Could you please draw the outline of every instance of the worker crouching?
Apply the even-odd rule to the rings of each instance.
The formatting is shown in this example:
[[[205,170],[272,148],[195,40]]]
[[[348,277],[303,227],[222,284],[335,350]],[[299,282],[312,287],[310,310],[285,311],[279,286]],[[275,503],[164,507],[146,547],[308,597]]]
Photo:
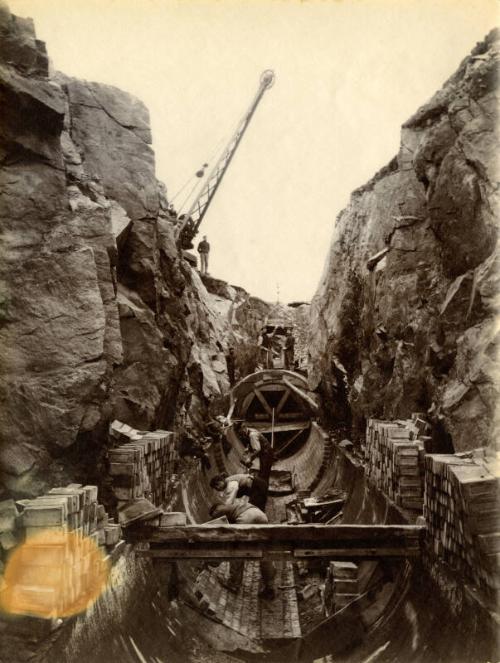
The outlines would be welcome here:
[[[226,473],[222,473],[212,478],[209,485],[217,492],[223,493],[222,500],[227,504],[232,503],[235,498],[248,497],[248,502],[264,512],[266,508],[268,492],[268,483],[260,477],[245,473],[230,475],[229,477]]]
[[[252,504],[241,498],[235,498],[232,502],[228,504],[221,501],[214,503],[210,509],[210,517],[215,518],[226,516],[230,524],[248,524],[246,525],[268,524],[268,519],[264,512]],[[263,589],[259,592],[260,598],[271,600],[275,595],[273,585],[276,572],[273,563],[268,561],[262,561],[260,564],[263,583]],[[228,580],[225,585],[230,591],[238,592],[241,586],[242,582],[244,567],[244,560],[231,560],[230,565],[230,572]]]

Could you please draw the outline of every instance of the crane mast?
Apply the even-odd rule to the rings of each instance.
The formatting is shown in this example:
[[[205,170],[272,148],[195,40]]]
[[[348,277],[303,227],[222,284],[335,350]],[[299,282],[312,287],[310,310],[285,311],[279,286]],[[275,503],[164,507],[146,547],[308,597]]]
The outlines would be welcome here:
[[[261,76],[258,90],[248,109],[215,165],[209,174],[203,187],[185,214],[179,229],[179,237],[182,248],[192,248],[192,240],[197,233],[200,225],[215,194],[243,136],[266,90],[273,85],[275,77],[273,70],[265,70]]]

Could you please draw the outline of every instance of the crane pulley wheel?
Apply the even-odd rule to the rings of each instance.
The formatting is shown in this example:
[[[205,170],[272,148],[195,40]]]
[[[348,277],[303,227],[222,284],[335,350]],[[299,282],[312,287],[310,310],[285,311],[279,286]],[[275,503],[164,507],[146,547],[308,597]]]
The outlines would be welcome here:
[[[275,74],[273,70],[268,69],[263,72],[261,76],[261,84],[268,88],[272,87],[275,81]]]

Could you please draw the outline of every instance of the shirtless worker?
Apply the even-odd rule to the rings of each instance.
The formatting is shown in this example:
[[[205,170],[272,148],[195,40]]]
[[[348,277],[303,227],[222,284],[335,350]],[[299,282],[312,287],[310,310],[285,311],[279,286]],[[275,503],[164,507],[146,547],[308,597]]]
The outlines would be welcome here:
[[[262,478],[248,474],[236,474],[229,476],[223,473],[213,477],[210,482],[210,486],[218,492],[223,493],[222,498],[224,503],[229,504],[233,502],[235,498],[248,497],[248,502],[264,512],[266,507],[268,490],[268,485]]]
[[[229,522],[233,524],[268,524],[268,519],[264,512],[252,504],[241,498],[234,498],[232,502],[228,504],[221,502],[217,502],[212,505],[210,509],[210,517],[215,518],[226,516]],[[276,573],[273,563],[269,561],[262,561],[260,564],[264,588],[259,592],[259,596],[264,599],[269,600],[273,599],[275,595],[273,584]],[[225,585],[230,591],[237,592],[241,586],[244,567],[244,560],[237,559],[230,562],[230,568],[229,579]]]

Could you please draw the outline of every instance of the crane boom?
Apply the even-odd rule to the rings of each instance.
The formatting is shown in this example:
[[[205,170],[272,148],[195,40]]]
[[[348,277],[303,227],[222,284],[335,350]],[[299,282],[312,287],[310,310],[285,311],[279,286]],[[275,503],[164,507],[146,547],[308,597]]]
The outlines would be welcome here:
[[[265,91],[273,85],[275,77],[273,70],[265,70],[261,76],[258,90],[250,105],[248,110],[242,118],[236,130],[208,176],[206,182],[186,213],[182,223],[179,228],[179,234],[183,248],[191,248],[193,239],[197,232],[202,221],[227,169]]]

